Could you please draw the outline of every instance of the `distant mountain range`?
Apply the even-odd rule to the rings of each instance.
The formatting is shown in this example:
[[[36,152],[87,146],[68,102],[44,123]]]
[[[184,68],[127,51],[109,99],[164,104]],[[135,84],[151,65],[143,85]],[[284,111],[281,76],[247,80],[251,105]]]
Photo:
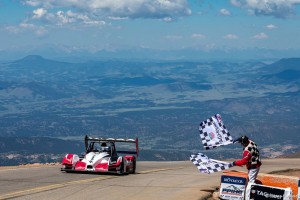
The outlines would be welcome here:
[[[35,154],[37,160],[59,160],[67,152],[73,151],[82,152],[83,148],[83,136],[86,134],[105,137],[140,138],[141,160],[177,160],[188,159],[190,153],[203,151],[198,132],[199,122],[217,113],[221,114],[225,124],[234,138],[245,134],[257,142],[264,157],[275,157],[300,151],[298,143],[300,139],[299,131],[300,109],[300,58],[285,58],[272,63],[260,61],[193,61],[113,60],[70,62],[46,59],[38,55],[31,55],[17,60],[0,62],[0,137],[0,164],[30,162],[30,155]],[[232,158],[241,152],[241,146],[231,145],[205,153],[216,158]],[[22,155],[29,156],[21,159]]]
[[[227,50],[215,49],[205,50],[197,48],[183,48],[175,50],[166,50],[143,48],[134,48],[120,49],[91,51],[83,49],[76,49],[72,46],[62,46],[58,45],[54,46],[48,46],[42,45],[44,46],[32,49],[0,49],[0,60],[15,60],[30,55],[41,55],[44,57],[51,58],[55,60],[74,62],[84,62],[92,60],[116,60],[120,59],[130,61],[143,61],[147,60],[154,61],[161,60],[159,61],[189,60],[189,61],[193,60],[200,61],[207,60],[211,61],[218,60],[235,61],[259,59],[260,60],[271,60],[278,59],[285,57],[295,57],[299,56],[299,49],[290,49],[278,50],[262,48],[236,49],[225,49]]]

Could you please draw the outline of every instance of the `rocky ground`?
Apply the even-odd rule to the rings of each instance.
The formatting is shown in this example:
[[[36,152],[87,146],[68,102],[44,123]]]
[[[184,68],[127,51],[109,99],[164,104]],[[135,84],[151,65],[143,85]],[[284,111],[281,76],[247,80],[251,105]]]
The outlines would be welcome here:
[[[0,166],[1,170],[2,169],[8,168],[6,169],[18,168],[33,167],[45,166],[49,166],[60,165],[60,163],[35,163],[31,164],[26,164],[15,166]]]
[[[286,169],[288,170],[276,171],[269,173],[272,174],[276,174],[281,175],[292,176],[299,177],[300,179],[300,169]]]

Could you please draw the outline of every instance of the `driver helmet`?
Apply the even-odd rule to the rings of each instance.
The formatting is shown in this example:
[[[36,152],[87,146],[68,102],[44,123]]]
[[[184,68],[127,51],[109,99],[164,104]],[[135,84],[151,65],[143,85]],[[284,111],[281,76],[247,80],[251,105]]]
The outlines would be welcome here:
[[[110,152],[111,151],[111,147],[107,146],[106,147],[102,147],[102,151],[105,152]]]
[[[106,143],[102,143],[101,146],[102,153],[103,152],[110,152],[110,148],[109,145],[108,147]]]

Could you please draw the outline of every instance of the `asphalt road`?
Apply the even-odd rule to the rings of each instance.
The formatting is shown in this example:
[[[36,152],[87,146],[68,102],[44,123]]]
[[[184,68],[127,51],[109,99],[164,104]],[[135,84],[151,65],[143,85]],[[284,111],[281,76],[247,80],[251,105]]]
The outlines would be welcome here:
[[[128,175],[83,174],[61,172],[59,165],[53,166],[27,167],[15,168],[0,168],[0,199],[33,200],[58,200],[62,199],[67,200],[97,200],[101,199],[116,200],[156,200],[165,199],[180,200],[184,199],[195,200],[201,200],[208,196],[219,186],[222,173],[206,174],[199,173],[196,167],[189,161],[181,162],[138,162],[137,173]],[[275,159],[273,160],[263,160],[263,165],[261,168],[261,173],[266,173],[279,170],[300,168],[300,159]],[[238,167],[234,167],[233,170],[246,171],[245,168]]]

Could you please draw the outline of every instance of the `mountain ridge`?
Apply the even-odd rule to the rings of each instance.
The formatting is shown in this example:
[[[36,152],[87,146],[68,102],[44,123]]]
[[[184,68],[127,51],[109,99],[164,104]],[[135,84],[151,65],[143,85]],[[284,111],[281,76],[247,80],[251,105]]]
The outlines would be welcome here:
[[[263,154],[267,157],[275,157],[284,154],[290,154],[299,150],[296,143],[300,138],[299,134],[300,86],[300,78],[298,72],[298,62],[299,58],[285,59],[271,63],[266,63],[259,61],[245,61],[241,62],[225,61],[170,61],[122,61],[118,60],[69,63],[45,59],[37,55],[22,58],[17,62],[2,63],[0,67],[1,78],[0,95],[1,111],[0,136],[7,137],[41,137],[64,138],[80,136],[85,133],[106,137],[139,137],[144,154],[143,159],[171,160],[184,159],[191,153],[203,150],[199,141],[198,128],[199,122],[217,113],[221,114],[227,127],[234,138],[244,134],[259,142],[259,146],[264,149]],[[232,157],[241,150],[234,147],[225,150],[228,157]],[[208,152],[215,158],[225,158],[221,151]],[[14,151],[7,151],[3,148],[2,152],[3,158]],[[275,71],[274,63],[279,66]]]

